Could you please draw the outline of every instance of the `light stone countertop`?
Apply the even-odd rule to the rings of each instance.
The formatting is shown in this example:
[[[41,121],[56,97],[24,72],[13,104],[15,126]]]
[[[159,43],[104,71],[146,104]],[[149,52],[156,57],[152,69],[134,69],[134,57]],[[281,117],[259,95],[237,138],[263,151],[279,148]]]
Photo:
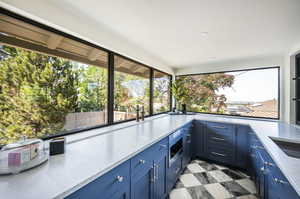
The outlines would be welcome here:
[[[44,199],[63,198],[73,192],[107,172],[168,135],[183,125],[194,119],[206,121],[224,122],[249,125],[257,135],[275,162],[300,196],[300,174],[299,170],[300,160],[288,156],[268,137],[271,136],[279,139],[290,140],[300,143],[300,130],[294,126],[280,122],[256,120],[203,114],[191,115],[168,115],[165,114],[148,118],[143,122],[137,123],[134,121],[88,131],[73,135],[67,136],[67,142],[66,151],[64,155],[51,156],[48,162],[36,168],[16,175],[4,176],[0,176],[0,194],[1,198],[14,199]]]

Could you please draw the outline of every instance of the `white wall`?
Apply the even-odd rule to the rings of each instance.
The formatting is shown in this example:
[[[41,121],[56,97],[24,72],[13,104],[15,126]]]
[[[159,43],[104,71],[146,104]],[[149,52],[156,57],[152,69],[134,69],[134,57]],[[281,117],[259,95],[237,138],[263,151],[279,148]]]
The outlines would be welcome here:
[[[189,74],[193,74],[211,72],[226,71],[246,69],[250,69],[267,67],[280,66],[280,117],[281,121],[289,122],[290,119],[289,114],[290,111],[289,106],[289,92],[285,89],[287,88],[289,89],[289,79],[290,81],[289,74],[289,68],[285,59],[285,55],[269,55],[271,56],[255,57],[236,60],[229,60],[221,62],[213,62],[205,64],[200,64],[196,67],[186,68],[180,68],[175,70],[175,75]]]
[[[55,28],[83,39],[95,44],[131,58],[166,72],[173,74],[173,69],[157,57],[149,53],[135,44],[131,43],[117,34],[109,30],[105,25],[96,23],[91,20],[87,17],[86,18],[79,15],[77,11],[72,10],[72,8],[61,7],[57,6],[57,0],[2,0],[0,2],[0,6],[34,20]]]

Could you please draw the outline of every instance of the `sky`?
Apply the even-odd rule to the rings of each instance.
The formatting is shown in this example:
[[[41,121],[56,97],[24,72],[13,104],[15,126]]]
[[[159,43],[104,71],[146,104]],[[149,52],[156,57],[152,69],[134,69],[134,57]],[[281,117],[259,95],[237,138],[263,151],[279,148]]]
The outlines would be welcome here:
[[[230,74],[235,76],[234,85],[230,88],[221,89],[216,93],[223,94],[227,97],[227,101],[241,101],[260,102],[264,101],[278,98],[278,68],[271,68],[273,69],[245,71],[225,73]]]

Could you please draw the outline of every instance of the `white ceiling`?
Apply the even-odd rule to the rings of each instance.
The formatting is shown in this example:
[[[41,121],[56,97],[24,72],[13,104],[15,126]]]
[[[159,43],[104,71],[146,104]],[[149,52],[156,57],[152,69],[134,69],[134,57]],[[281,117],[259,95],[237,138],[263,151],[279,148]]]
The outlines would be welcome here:
[[[295,44],[300,42],[300,0],[190,0],[186,1],[182,0],[111,0],[107,1],[101,0],[48,0],[62,8],[75,14],[79,17],[85,18],[103,26],[107,29],[124,38],[129,42],[154,55],[170,66],[176,68],[191,67],[200,64],[233,59],[240,59],[248,57],[265,56],[285,53]],[[207,36],[202,32],[208,32]]]

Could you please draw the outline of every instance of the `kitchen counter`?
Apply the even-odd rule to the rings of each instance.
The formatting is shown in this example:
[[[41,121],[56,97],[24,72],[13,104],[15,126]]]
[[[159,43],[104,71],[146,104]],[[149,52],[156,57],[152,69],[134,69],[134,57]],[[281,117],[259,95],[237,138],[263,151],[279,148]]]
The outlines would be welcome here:
[[[146,121],[138,123],[134,121],[97,129],[73,135],[67,137],[66,153],[63,155],[51,156],[48,162],[36,168],[16,175],[4,176],[0,176],[0,191],[1,197],[9,199],[42,199],[62,198],[75,191],[142,151],[154,143],[165,137],[183,125],[194,119],[206,121],[224,122],[249,125],[257,135],[275,162],[300,196],[300,175],[299,171],[300,160],[287,156],[269,137],[274,137],[278,139],[289,140],[300,143],[300,131],[297,127],[280,122],[256,120],[250,119],[241,119],[232,117],[218,116],[204,114],[190,115],[167,115],[165,114],[145,119]]]

